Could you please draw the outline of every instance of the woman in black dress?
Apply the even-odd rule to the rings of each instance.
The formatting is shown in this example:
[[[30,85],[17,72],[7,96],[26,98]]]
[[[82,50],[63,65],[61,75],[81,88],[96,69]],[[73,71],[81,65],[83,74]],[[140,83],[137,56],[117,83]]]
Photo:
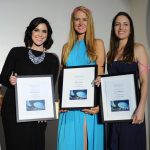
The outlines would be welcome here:
[[[125,12],[119,12],[114,18],[112,24],[111,36],[110,41],[110,49],[107,55],[108,71],[109,74],[135,73],[136,77],[139,82],[140,87],[139,89],[137,107],[134,113],[132,118],[132,122],[122,122],[114,123],[110,124],[110,143],[108,144],[111,150],[146,150],[146,135],[145,128],[144,115],[147,96],[148,86],[148,71],[149,67],[148,62],[148,57],[145,49],[143,45],[139,43],[135,43],[134,40],[134,32],[133,23],[130,16]]]
[[[53,43],[52,37],[52,30],[50,25],[48,21],[41,17],[37,18],[33,19],[27,28],[25,32],[24,43],[25,41],[25,47],[16,47],[12,48],[7,57],[2,70],[0,77],[0,83],[7,87],[2,107],[2,120],[4,129],[6,146],[7,150],[45,150],[45,138],[46,122],[40,122],[36,121],[28,122],[16,123],[16,117],[15,90],[14,86],[16,83],[16,75],[48,75],[53,74],[54,84],[55,85],[57,79],[59,68],[59,62],[58,57],[54,54],[45,52],[50,48]]]

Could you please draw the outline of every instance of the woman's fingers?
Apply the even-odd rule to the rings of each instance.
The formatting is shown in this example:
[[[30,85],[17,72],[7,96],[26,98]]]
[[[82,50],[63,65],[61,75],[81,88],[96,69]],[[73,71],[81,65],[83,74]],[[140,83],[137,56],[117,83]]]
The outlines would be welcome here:
[[[101,77],[99,75],[94,82],[97,87],[99,87],[101,82]]]
[[[92,108],[86,109],[82,109],[82,111],[88,114],[97,114],[99,111],[99,106],[97,106]]]
[[[60,109],[59,112],[67,112],[69,110],[65,109]]]
[[[9,79],[10,84],[12,85],[16,85],[17,78],[15,77],[17,77],[17,73],[12,74],[14,73],[12,73]]]

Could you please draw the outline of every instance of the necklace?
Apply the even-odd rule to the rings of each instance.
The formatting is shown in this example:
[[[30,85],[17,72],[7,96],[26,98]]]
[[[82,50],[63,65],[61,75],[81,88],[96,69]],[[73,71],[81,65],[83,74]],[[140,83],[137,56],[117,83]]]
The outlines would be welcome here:
[[[39,56],[36,57],[32,52],[30,49],[28,52],[29,59],[30,59],[32,63],[37,64],[42,63],[40,62],[44,61],[45,56],[45,52],[44,52]]]

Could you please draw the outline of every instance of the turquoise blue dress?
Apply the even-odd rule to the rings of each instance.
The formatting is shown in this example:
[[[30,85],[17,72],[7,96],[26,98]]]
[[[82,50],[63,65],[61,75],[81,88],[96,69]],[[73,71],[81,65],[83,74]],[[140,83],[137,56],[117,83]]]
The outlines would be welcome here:
[[[84,120],[86,119],[87,130],[88,142],[88,150],[104,150],[104,129],[103,125],[99,123],[100,118],[97,114],[95,115],[86,114],[80,110],[70,110],[70,111],[62,113],[60,113],[58,131],[58,141],[57,150],[84,150]],[[91,62],[87,54],[87,51],[86,46],[84,40],[81,40],[76,42],[72,50],[69,55],[67,62],[66,61],[66,66],[72,66],[91,65],[96,64],[95,62]]]

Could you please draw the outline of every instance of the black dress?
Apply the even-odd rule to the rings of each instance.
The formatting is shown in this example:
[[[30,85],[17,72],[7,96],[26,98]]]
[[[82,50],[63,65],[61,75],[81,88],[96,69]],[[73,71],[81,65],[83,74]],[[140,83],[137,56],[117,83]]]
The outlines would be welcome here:
[[[111,138],[108,141],[108,146],[110,150],[146,150],[146,135],[145,126],[145,122],[144,122],[141,124],[133,124],[130,122],[121,122],[117,123],[109,123],[108,126],[109,130],[108,134],[110,134],[107,136]],[[139,72],[138,71],[138,64],[135,62],[130,63],[126,63],[121,61],[115,61],[110,65],[108,65],[108,73],[111,74],[118,74],[129,73],[133,73],[135,74],[137,79],[138,79]],[[139,99],[140,97],[140,92],[138,94]],[[136,102],[139,103],[139,100]],[[137,81],[136,84],[138,84]],[[139,89],[137,90],[139,91]]]
[[[6,93],[5,94],[1,112],[2,116],[2,120],[4,129],[5,137],[6,149],[9,150],[44,150],[45,148],[45,137],[46,123],[38,123],[37,121],[29,122],[17,123],[16,120],[16,112],[15,95],[15,91],[14,86],[10,85],[9,78],[12,72],[17,73],[17,75],[46,75],[53,74],[54,84],[55,85],[57,78],[59,70],[59,61],[58,57],[54,54],[50,53],[45,53],[45,60],[38,64],[33,64],[29,58],[28,53],[29,49],[24,47],[14,47],[16,48],[12,48],[7,57],[0,76],[0,83],[5,86],[7,87]],[[32,50],[31,50],[34,55],[36,56],[40,56],[43,52]]]

